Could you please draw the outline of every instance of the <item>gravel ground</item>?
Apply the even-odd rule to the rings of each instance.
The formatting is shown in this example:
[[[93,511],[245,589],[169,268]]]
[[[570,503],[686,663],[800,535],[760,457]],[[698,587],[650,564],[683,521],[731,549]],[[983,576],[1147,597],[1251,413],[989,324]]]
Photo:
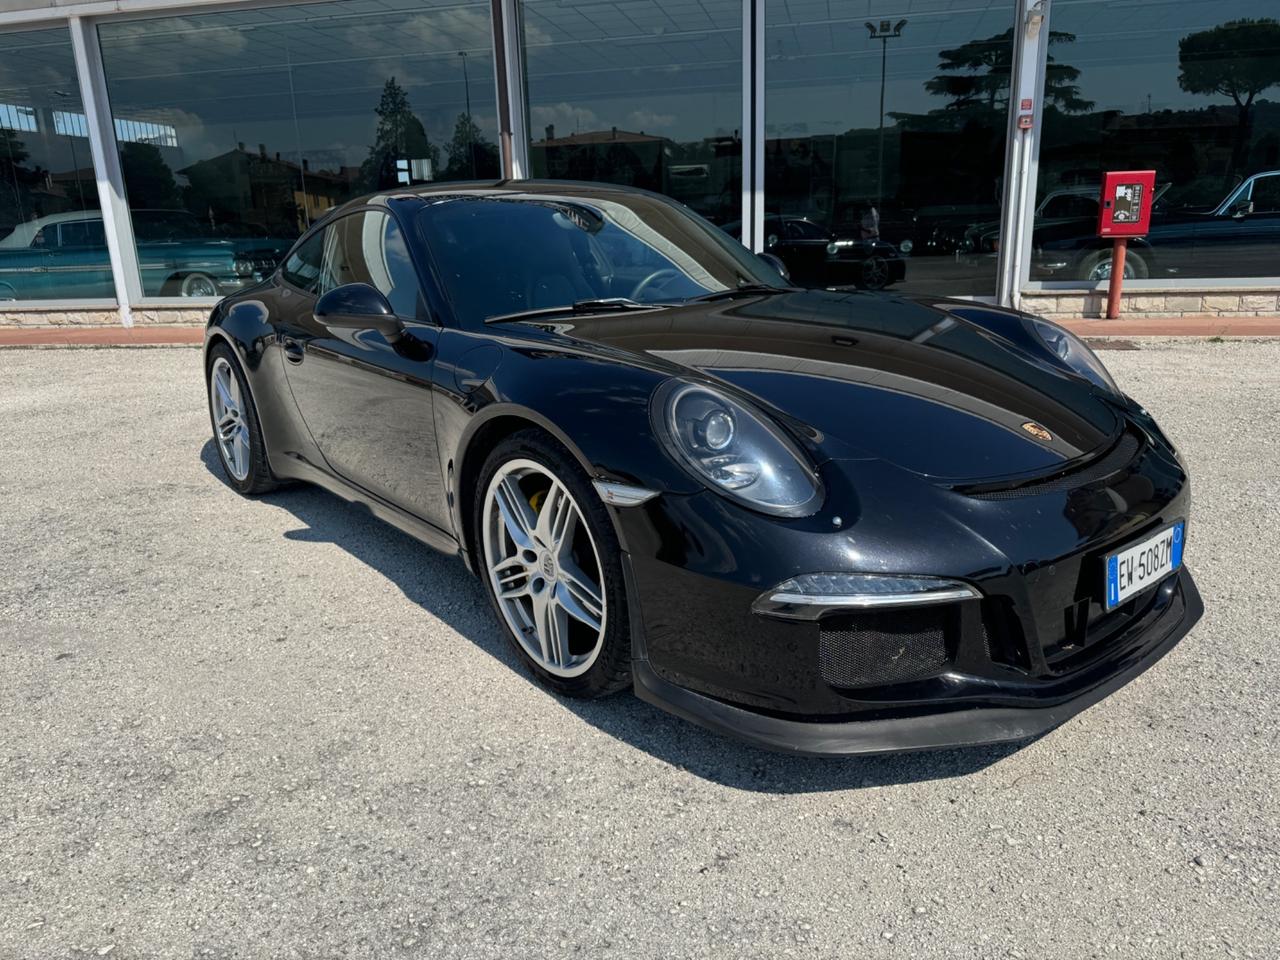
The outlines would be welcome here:
[[[357,957],[779,957],[1274,958],[1279,954],[1280,762],[1276,729],[1280,623],[1272,560],[1280,533],[1280,343],[1148,343],[1103,354],[1123,385],[1157,414],[1194,469],[1198,502],[1187,550],[1209,612],[1178,649],[1136,682],[1044,738],[1021,747],[832,761],[775,756],[718,739],[624,695],[593,704],[564,703],[534,687],[505,648],[478,585],[461,567],[315,489],[299,488],[252,502],[238,497],[215,475],[196,350],[0,351],[0,834],[0,958]]]

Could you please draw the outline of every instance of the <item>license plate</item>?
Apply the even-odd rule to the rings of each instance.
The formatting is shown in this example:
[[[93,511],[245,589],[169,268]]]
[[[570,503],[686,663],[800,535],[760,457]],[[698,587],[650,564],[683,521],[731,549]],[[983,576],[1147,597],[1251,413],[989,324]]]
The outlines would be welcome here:
[[[1179,521],[1150,537],[1106,557],[1106,605],[1108,609],[1115,608],[1137,594],[1155,585],[1168,574],[1178,569],[1182,562],[1185,522]]]

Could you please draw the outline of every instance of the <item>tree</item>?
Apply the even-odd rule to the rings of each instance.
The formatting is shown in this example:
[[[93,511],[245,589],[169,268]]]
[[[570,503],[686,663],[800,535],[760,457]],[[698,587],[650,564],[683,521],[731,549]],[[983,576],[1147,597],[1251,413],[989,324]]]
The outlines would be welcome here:
[[[1227,180],[1233,173],[1242,172],[1252,117],[1252,107],[1258,95],[1280,82],[1280,23],[1273,19],[1240,19],[1183,37],[1179,42],[1179,87],[1190,93],[1208,95],[1218,94],[1230,98],[1237,108],[1237,121],[1230,167],[1226,172]]]
[[[443,179],[469,179],[497,175],[499,165],[497,146],[485,139],[479,127],[467,113],[459,113],[451,139],[445,147],[448,158],[448,162],[443,175]]]
[[[951,98],[950,109],[963,110],[978,108],[1003,112],[1007,110],[1013,58],[1013,33],[1012,28],[989,38],[970,41],[956,48],[941,50],[938,68],[942,73],[925,83],[926,90],[933,94]],[[1076,82],[1081,72],[1073,67],[1056,62],[1050,54],[1046,74],[1045,102],[1056,106],[1065,112],[1082,112],[1091,108],[1094,103],[1082,99]],[[1049,45],[1075,42],[1076,37],[1068,32],[1050,31]]]
[[[0,128],[0,236],[6,234],[11,227],[27,218],[25,208],[31,183],[35,180],[34,172],[22,166],[29,156],[23,141],[19,140],[14,131],[7,128]]]
[[[181,195],[171,169],[157,146],[145,143],[127,142],[120,145],[121,165],[127,194],[131,208],[182,209]]]
[[[439,167],[439,149],[429,142],[424,126],[412,111],[406,90],[392,76],[386,82],[375,112],[379,119],[374,143],[361,168],[361,179],[367,189],[382,189],[394,186],[398,183],[396,162],[400,160],[430,160],[433,172]]]

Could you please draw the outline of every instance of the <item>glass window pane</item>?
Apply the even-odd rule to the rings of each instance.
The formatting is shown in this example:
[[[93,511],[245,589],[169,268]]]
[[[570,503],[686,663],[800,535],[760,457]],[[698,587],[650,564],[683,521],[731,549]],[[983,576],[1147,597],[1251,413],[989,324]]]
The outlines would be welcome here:
[[[772,251],[789,264],[794,282],[820,286],[901,287],[909,291],[956,295],[994,295],[1012,54],[1013,3],[971,4],[945,0],[893,4],[878,0],[855,7],[816,0],[766,0],[765,65],[765,209],[785,222]],[[827,245],[808,238],[789,240],[792,220],[819,225]]]
[[[419,315],[419,290],[415,268],[399,227],[389,215],[375,211],[365,211],[340,218],[327,227],[319,290],[321,294],[337,287],[352,283],[366,283],[385,295],[398,316],[413,318]]]
[[[1106,170],[1154,169],[1158,175],[1149,237],[1130,242],[1125,267],[1126,278],[1280,277],[1280,103],[1280,7],[1248,0],[1226,0],[1214,4],[1180,0],[1054,0],[1051,22],[1049,77],[1039,165],[1039,197],[1073,190],[1097,197]],[[1036,218],[1031,280],[1097,281],[1111,276],[1110,241],[1096,238],[1096,205],[1073,219]]]
[[[68,29],[63,28],[0,34],[0,301],[88,299],[114,300],[114,286],[100,218],[97,190]]]
[[[499,177],[490,5],[483,0],[346,0],[102,24],[99,33],[145,292],[150,297],[234,292],[273,269],[293,240],[327,209],[367,192],[418,182]]]
[[[659,0],[620,0],[575,4],[554,0],[526,0],[523,5],[524,48],[530,125],[530,163],[534,177],[611,182],[650,189],[678,199],[718,224],[739,219],[741,214],[742,6],[740,0],[703,0],[699,3],[670,3]]]

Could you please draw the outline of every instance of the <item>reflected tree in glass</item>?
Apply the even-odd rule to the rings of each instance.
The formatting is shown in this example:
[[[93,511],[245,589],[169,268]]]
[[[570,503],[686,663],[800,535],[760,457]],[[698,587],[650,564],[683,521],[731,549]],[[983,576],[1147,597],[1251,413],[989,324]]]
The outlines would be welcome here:
[[[1182,90],[1196,94],[1228,96],[1238,110],[1230,166],[1225,173],[1228,186],[1234,174],[1244,172],[1246,147],[1249,141],[1253,107],[1258,96],[1271,87],[1280,84],[1280,23],[1272,19],[1240,19],[1185,36],[1179,42],[1179,85]]]
[[[369,190],[392,188],[398,183],[396,163],[400,160],[427,161],[433,173],[439,166],[439,149],[431,143],[421,120],[413,113],[407,93],[393,76],[385,82],[379,103],[375,110],[379,120],[374,142],[361,170],[362,179]]]

